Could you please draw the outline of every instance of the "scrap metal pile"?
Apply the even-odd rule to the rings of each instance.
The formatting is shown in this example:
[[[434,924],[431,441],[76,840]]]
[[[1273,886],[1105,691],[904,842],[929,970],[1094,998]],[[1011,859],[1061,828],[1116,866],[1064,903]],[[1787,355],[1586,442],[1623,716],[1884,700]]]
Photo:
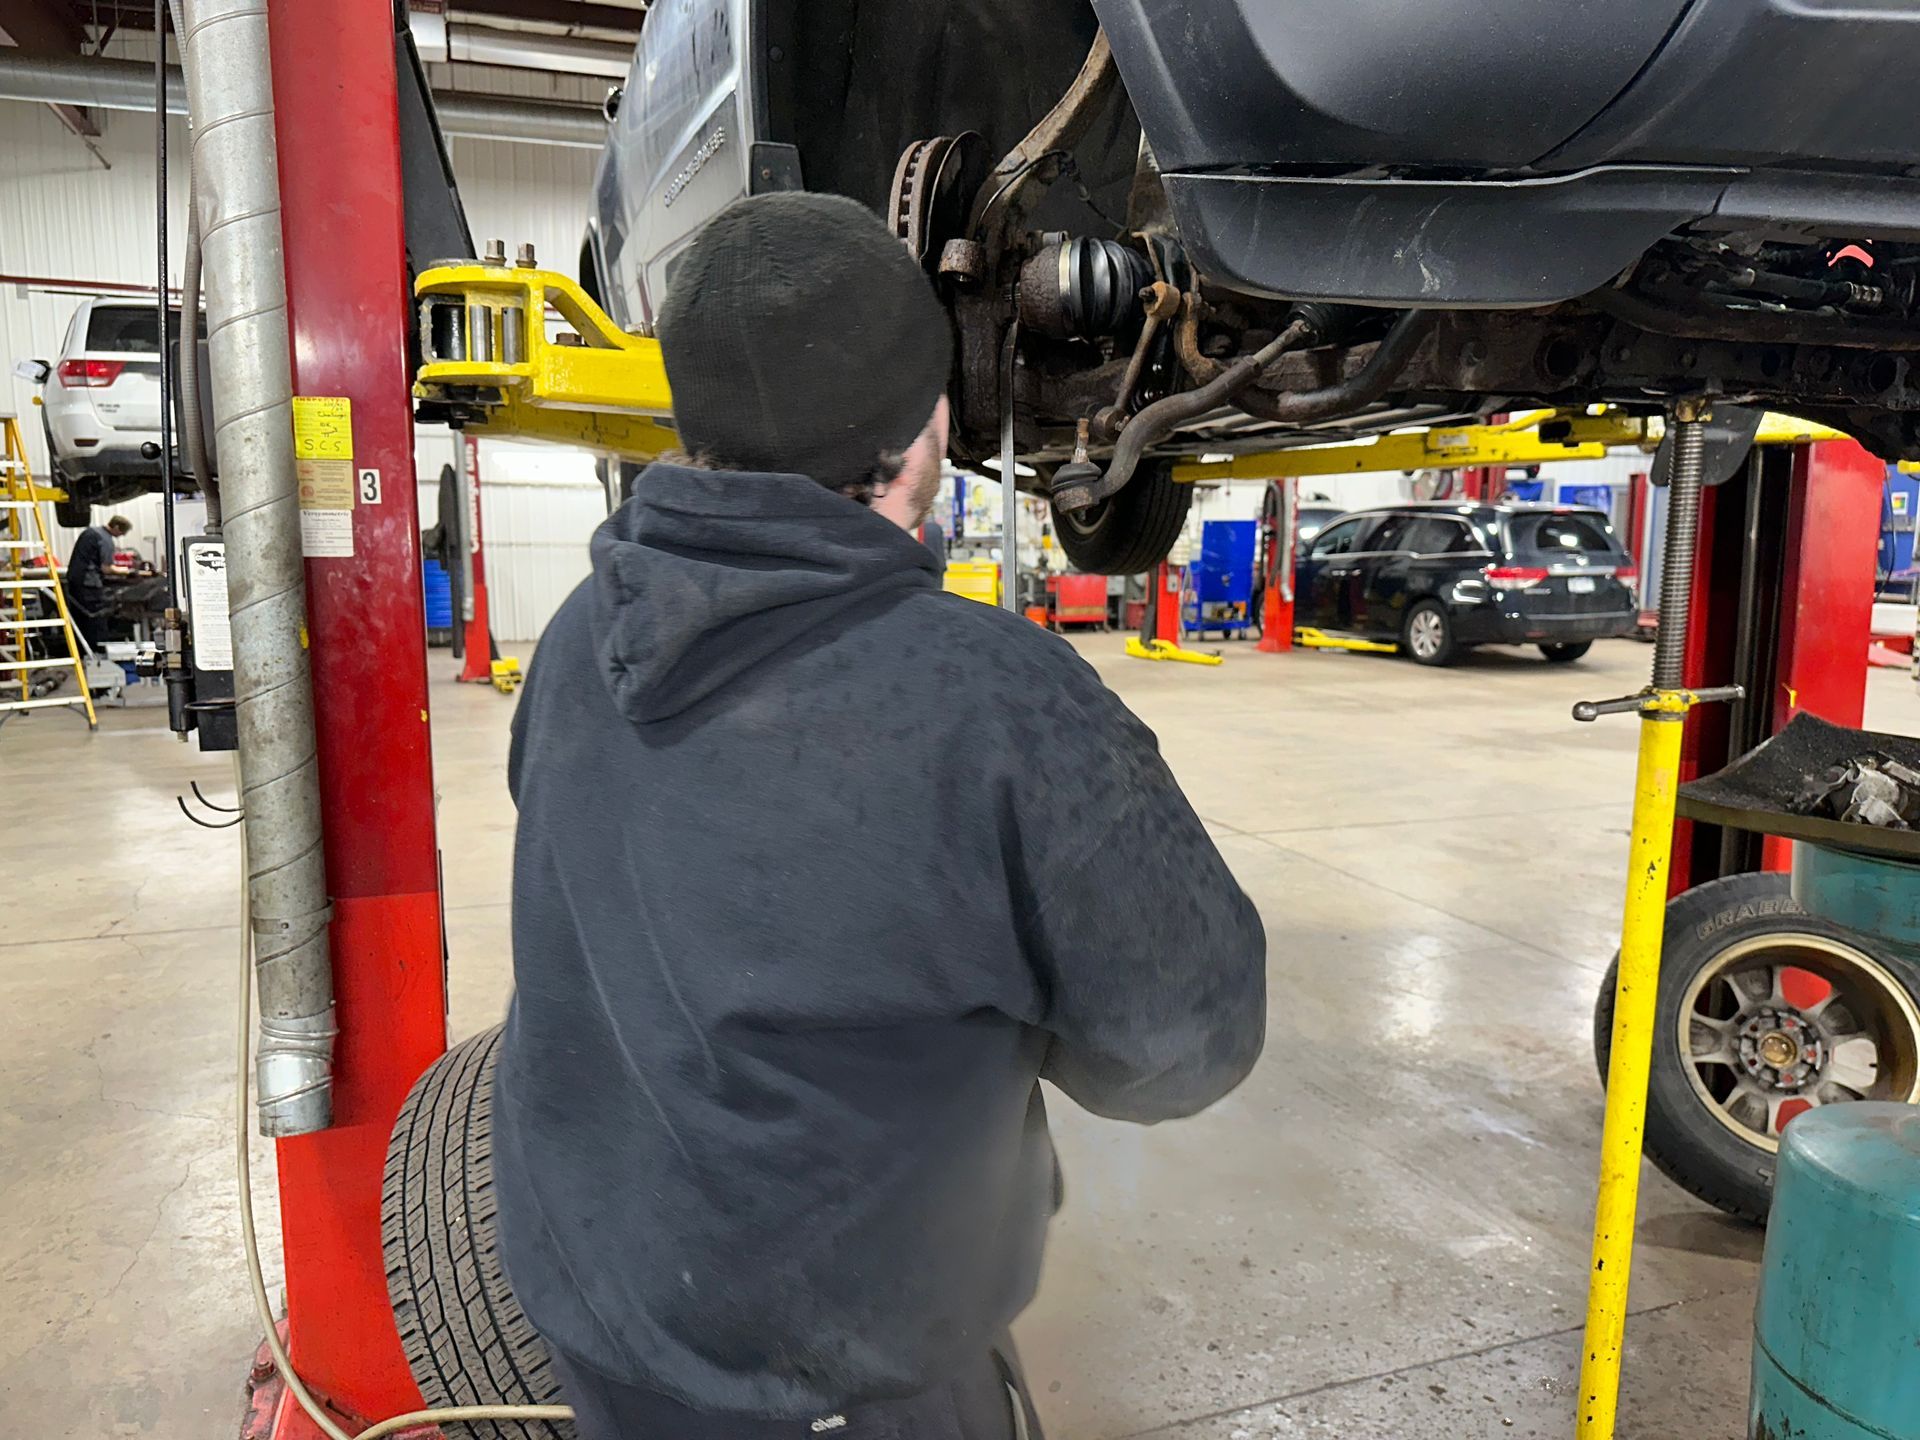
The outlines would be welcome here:
[[[1883,753],[1869,752],[1831,767],[1797,797],[1793,807],[1796,813],[1899,830],[1912,829],[1920,819],[1920,771],[1899,763]]]

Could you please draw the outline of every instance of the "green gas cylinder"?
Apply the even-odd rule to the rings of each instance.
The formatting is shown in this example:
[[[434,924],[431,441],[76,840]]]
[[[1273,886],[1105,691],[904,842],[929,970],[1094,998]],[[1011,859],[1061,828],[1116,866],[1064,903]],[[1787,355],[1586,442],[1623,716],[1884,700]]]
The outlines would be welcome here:
[[[1757,1307],[1749,1420],[1749,1440],[1920,1440],[1920,1106],[1865,1101],[1813,1109],[1787,1125],[1781,1141]]]

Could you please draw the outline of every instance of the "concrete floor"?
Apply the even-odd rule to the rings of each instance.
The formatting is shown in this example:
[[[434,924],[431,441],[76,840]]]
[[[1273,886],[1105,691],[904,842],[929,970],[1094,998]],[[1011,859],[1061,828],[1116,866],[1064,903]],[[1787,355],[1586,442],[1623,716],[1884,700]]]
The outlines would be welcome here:
[[[1053,1107],[1069,1185],[1039,1299],[1020,1332],[1054,1440],[1460,1434],[1569,1435],[1600,1105],[1588,1030],[1594,989],[1615,940],[1634,736],[1631,720],[1573,725],[1568,704],[1637,687],[1651,652],[1629,641],[1607,644],[1570,669],[1499,651],[1440,673],[1373,656],[1232,654],[1219,670],[1126,661],[1114,636],[1079,645],[1149,724],[1265,919],[1272,942],[1270,1046],[1254,1078],[1204,1118],[1135,1130]],[[0,737],[0,1168],[0,1431],[33,1439],[232,1436],[240,1382],[257,1338],[242,1282],[229,1155],[231,998],[236,946],[233,835],[189,827],[172,803],[190,779],[229,794],[227,761],[173,742],[153,710],[108,713],[94,738],[64,712],[14,720]],[[1714,1440],[1741,1434],[1757,1238],[1649,1173],[1643,1199],[1623,1434]],[[506,996],[511,809],[502,777],[512,700],[440,680],[433,701],[457,1035],[494,1022]],[[1920,731],[1920,702],[1902,673],[1873,674],[1868,725]],[[273,1215],[269,1167],[260,1212]]]

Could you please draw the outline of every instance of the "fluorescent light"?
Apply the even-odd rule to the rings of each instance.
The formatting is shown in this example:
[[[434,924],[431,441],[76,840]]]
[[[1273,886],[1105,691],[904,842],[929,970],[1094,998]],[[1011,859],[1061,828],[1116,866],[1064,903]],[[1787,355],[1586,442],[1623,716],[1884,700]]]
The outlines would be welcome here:
[[[1033,477],[1038,473],[1035,469],[1023,463],[1016,461],[1015,468],[1016,477]],[[1000,460],[998,456],[989,458],[984,461],[984,466],[997,472],[1001,469]]]

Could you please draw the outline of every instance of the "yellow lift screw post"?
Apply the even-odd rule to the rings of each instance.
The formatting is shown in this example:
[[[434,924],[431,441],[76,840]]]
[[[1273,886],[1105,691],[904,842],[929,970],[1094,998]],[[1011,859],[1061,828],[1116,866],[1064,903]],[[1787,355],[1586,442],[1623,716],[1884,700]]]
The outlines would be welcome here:
[[[1658,630],[1651,685],[1633,696],[1575,705],[1573,718],[1587,722],[1609,713],[1638,713],[1640,735],[1612,1039],[1575,1431],[1577,1440],[1611,1440],[1615,1430],[1668,882],[1685,716],[1695,704],[1740,697],[1738,685],[1691,692],[1684,687],[1684,665],[1699,516],[1707,400],[1681,400],[1674,409],[1672,471],[1661,577]]]

